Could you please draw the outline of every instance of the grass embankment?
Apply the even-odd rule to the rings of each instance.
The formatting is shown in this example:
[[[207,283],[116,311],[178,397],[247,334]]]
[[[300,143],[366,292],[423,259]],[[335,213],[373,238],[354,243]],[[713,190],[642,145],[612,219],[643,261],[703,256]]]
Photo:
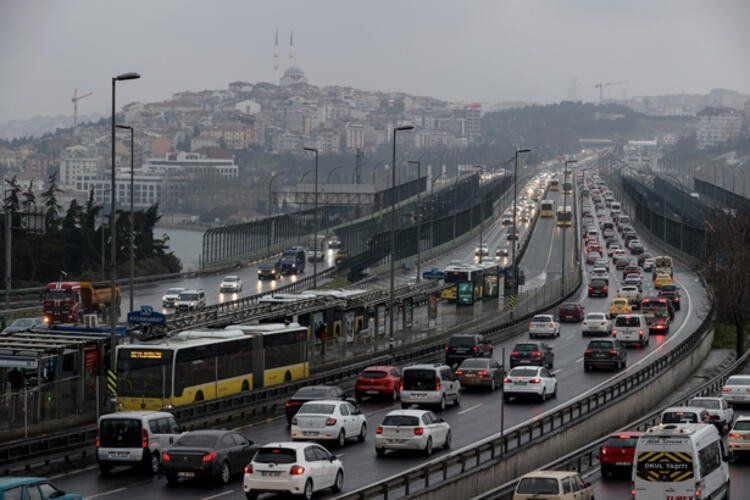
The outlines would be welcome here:
[[[712,348],[715,349],[735,349],[737,336],[736,329],[734,325],[730,323],[717,321],[715,325],[715,333]],[[750,325],[746,325],[745,330],[746,334],[745,339],[745,346],[750,345]]]

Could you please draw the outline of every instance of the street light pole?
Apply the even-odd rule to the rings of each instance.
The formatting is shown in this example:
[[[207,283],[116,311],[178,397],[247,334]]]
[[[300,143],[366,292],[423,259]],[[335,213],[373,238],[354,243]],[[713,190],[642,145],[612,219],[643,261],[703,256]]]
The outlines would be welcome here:
[[[417,193],[417,200],[416,204],[417,216],[417,259],[416,263],[417,271],[416,283],[421,283],[421,215],[420,196],[421,188]],[[408,163],[417,165],[417,179],[421,178],[421,160],[409,160]]]
[[[318,163],[319,153],[317,148],[304,147],[303,150],[310,152],[314,152],[315,156],[315,165],[314,169],[315,173],[314,186],[314,234],[313,251],[315,252],[313,262],[313,269],[314,273],[313,278],[313,289],[317,288],[317,260],[318,243],[317,239],[318,231]]]
[[[330,170],[327,175],[327,184],[330,184],[331,182],[331,177],[333,173],[343,168],[345,165],[342,164],[342,165],[337,166]]]
[[[561,268],[561,286],[563,295],[565,291],[565,256],[566,230],[564,224],[562,227],[562,245]],[[577,163],[577,160],[566,160],[564,164],[563,181],[563,207],[567,207],[567,191],[565,187],[567,182],[568,170],[568,165],[570,164]],[[573,210],[570,211],[571,221],[571,228],[572,226],[572,218]]]
[[[110,254],[111,275],[110,292],[109,320],[110,326],[110,369],[114,371],[116,362],[116,348],[117,342],[116,333],[116,329],[118,317],[116,313],[117,308],[115,304],[117,293],[116,279],[117,281],[116,256],[116,200],[115,135],[116,126],[115,122],[116,116],[116,82],[121,81],[140,79],[139,73],[129,72],[117,76],[112,78],[111,85],[112,100],[111,105],[112,109],[111,124],[111,168],[110,233],[111,237]]]
[[[129,243],[129,312],[133,312],[134,306],[133,304],[134,300],[134,130],[132,126],[120,125],[116,125],[116,128],[130,131],[130,144],[131,148],[130,155],[130,205],[129,224],[130,228]]]
[[[397,132],[402,131],[413,130],[414,126],[408,125],[409,126],[394,127],[392,139],[391,185],[392,190],[391,195],[390,240],[390,283],[389,306],[389,355],[393,356],[394,338],[394,316],[395,294],[394,280],[395,278],[395,234],[396,180],[396,150]]]
[[[512,262],[513,294],[517,296],[518,292],[518,275],[516,258],[517,236],[517,184],[518,158],[520,153],[526,153],[531,150],[527,148],[525,149],[515,149],[514,158],[513,197],[513,221],[512,258],[511,256]]]
[[[479,243],[480,253],[479,260],[481,263],[482,257],[483,233],[483,202],[481,194],[481,173],[483,166],[481,165],[474,165],[474,167],[479,169],[480,174],[478,179],[477,188],[477,195],[479,203],[480,210],[479,233]]]

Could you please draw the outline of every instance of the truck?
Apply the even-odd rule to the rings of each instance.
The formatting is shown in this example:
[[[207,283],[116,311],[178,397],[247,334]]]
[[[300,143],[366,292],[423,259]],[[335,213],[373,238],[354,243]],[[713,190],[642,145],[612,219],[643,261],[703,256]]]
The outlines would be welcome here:
[[[671,256],[655,256],[654,259],[654,264],[652,272],[652,277],[655,279],[658,274],[663,273],[670,274],[668,275],[673,276],[673,262]]]
[[[91,282],[59,281],[46,284],[43,294],[43,316],[46,324],[82,324],[86,315],[95,314],[99,320],[105,319],[112,302],[111,288],[95,288]],[[121,291],[117,286],[114,299],[115,314],[120,315]]]

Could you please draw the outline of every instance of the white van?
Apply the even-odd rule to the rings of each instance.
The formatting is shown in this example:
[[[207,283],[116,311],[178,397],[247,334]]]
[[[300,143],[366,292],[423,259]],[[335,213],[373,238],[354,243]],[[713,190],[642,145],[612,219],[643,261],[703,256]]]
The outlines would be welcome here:
[[[449,366],[438,364],[418,364],[406,367],[402,371],[402,376],[400,396],[402,408],[405,409],[414,404],[422,406],[433,406],[442,411],[449,402],[457,406],[460,405],[461,391],[461,385],[454,372]]]
[[[729,468],[726,461],[728,456],[718,431],[712,424],[664,424],[651,428],[640,437],[636,446],[632,476],[634,497],[637,500],[656,500],[684,498],[729,498]]]
[[[645,315],[641,314],[622,314],[617,316],[613,322],[612,331],[614,337],[618,340],[625,344],[638,344],[642,347],[648,345],[650,340],[649,327]]]
[[[171,446],[181,433],[180,427],[171,413],[155,411],[125,411],[102,415],[99,419],[96,442],[96,457],[102,474],[108,474],[113,467],[121,465],[128,466],[140,466],[150,473],[155,474],[159,471],[161,452]]]

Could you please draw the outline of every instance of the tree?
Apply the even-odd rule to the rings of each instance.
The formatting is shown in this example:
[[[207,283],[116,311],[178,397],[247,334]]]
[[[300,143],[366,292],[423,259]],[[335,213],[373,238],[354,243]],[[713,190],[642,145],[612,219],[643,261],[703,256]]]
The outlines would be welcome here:
[[[35,181],[31,180],[28,185],[27,190],[22,194],[23,198],[22,207],[24,212],[31,212],[32,207],[36,205],[36,197],[33,191],[34,182]]]
[[[4,201],[4,208],[9,209],[14,212],[18,211],[20,206],[19,195],[21,192],[21,188],[17,180],[17,176],[15,175],[10,179],[5,179],[5,182],[8,184],[9,188],[6,192],[6,197]]]
[[[41,195],[42,200],[45,213],[45,223],[47,231],[53,231],[57,228],[58,220],[58,213],[61,207],[57,200],[57,194],[62,192],[62,190],[58,188],[55,174],[50,174],[48,182],[48,187]]]

